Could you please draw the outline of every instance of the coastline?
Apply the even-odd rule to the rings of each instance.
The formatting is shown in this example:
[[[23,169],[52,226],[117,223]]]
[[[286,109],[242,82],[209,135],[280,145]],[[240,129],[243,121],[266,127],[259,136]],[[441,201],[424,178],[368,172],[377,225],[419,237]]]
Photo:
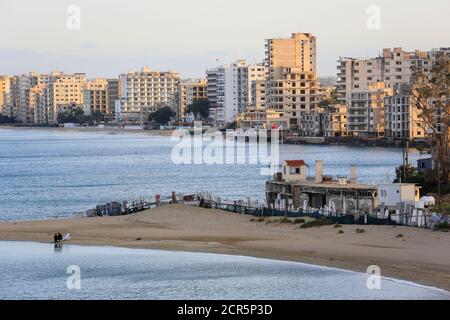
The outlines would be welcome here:
[[[78,218],[0,223],[0,240],[51,242],[54,232],[71,233],[72,239],[69,243],[80,245],[91,245],[226,254],[299,262],[316,265],[365,272],[369,265],[378,265],[381,269],[382,276],[439,288],[450,291],[450,234],[406,227],[378,226],[355,226],[345,225],[338,229],[333,226],[323,226],[319,228],[299,229],[297,224],[289,223],[282,223],[275,219],[270,222],[257,222],[249,216],[212,209],[205,209],[183,205],[168,205],[129,216],[88,218]],[[359,234],[355,232],[357,228],[364,229],[364,233]]]
[[[114,127],[97,128],[93,127],[77,127],[73,128],[55,127],[48,127],[18,126],[4,125],[0,125],[0,129],[15,130],[31,130],[46,131],[69,132],[75,132],[98,133],[117,134],[122,133],[141,134],[151,136],[171,136],[173,131],[174,130],[158,130],[130,129]]]

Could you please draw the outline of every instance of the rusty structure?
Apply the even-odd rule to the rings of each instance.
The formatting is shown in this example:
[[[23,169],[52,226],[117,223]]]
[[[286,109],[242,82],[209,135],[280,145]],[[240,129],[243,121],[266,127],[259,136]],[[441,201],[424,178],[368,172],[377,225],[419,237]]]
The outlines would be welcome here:
[[[316,161],[315,166],[315,177],[307,177],[307,164],[302,160],[288,160],[284,162],[283,171],[274,175],[274,179],[266,182],[266,199],[269,206],[276,209],[297,210],[323,210],[332,214],[352,214],[356,216],[360,215],[373,213],[377,207],[377,186],[361,184],[357,183],[356,172],[356,167],[352,165],[350,177],[340,176],[334,179],[332,177],[323,175],[323,161]]]

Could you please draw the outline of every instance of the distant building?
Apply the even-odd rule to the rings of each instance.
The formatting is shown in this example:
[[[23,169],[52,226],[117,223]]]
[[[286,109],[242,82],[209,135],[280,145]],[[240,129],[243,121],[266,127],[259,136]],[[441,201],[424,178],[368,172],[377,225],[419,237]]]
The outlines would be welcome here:
[[[282,173],[275,174],[274,179],[266,182],[266,194],[267,202],[270,207],[276,208],[296,210],[318,210],[323,209],[329,212],[335,213],[361,215],[371,213],[376,209],[378,204],[377,197],[377,187],[372,185],[367,185],[356,183],[356,168],[352,166],[350,177],[341,176],[334,179],[323,174],[323,161],[316,161],[315,166],[315,177],[307,177],[308,167],[304,161],[300,160],[289,160],[284,162]]]
[[[255,91],[259,89],[254,87],[255,81],[265,81],[265,67],[261,64],[255,64],[251,65],[247,64],[246,60],[241,59],[230,65],[225,65],[215,68],[208,69],[206,73],[208,82],[207,91],[208,99],[211,104],[210,116],[212,121],[219,125],[233,122],[238,114],[246,112],[248,107],[251,106],[254,100],[253,95],[253,88]]]
[[[108,108],[108,112],[111,116],[113,119],[115,116],[115,110],[116,102],[120,101],[121,93],[122,92],[121,87],[121,82],[117,79],[107,79],[107,96]]]
[[[384,114],[385,124],[385,137],[395,139],[403,139],[410,140],[418,138],[426,138],[426,131],[425,126],[419,119],[417,115],[417,110],[411,104],[411,87],[406,85],[395,85],[393,89],[393,95],[385,97],[385,110]]]
[[[317,71],[316,37],[309,33],[295,33],[289,38],[268,39],[266,42],[266,60],[267,76],[265,92],[266,92],[266,108],[279,113],[279,117],[288,119],[287,128],[299,128],[300,112],[308,112],[316,109],[318,105],[319,99]]]
[[[0,113],[4,115],[9,117],[13,117],[14,115],[13,101],[14,81],[14,77],[8,76],[4,75],[6,76],[0,76]]]
[[[119,113],[115,115],[118,121],[137,123],[142,123],[146,121],[149,114],[164,106],[169,106],[175,108],[175,95],[180,78],[179,73],[170,71],[164,72],[154,71],[147,67],[143,67],[141,71],[137,72],[130,71],[119,76],[121,89],[121,96],[118,108]]]
[[[197,100],[208,100],[207,89],[207,79],[187,79],[189,80],[184,80],[179,83],[176,94],[177,109],[178,119],[184,122],[186,121],[186,117],[185,110],[186,112],[186,107],[192,104]]]
[[[76,73],[74,74],[64,74],[58,75],[56,79],[49,85],[49,116],[48,114],[49,122],[56,123],[58,114],[76,108],[83,108],[83,91],[86,81],[86,75],[83,73]]]
[[[93,79],[86,82],[83,92],[84,96],[83,101],[83,107],[85,114],[90,114],[94,112],[99,112],[106,115],[111,114],[108,101],[108,93],[107,89],[108,85],[108,80],[101,78]]]
[[[324,107],[320,107],[312,111],[301,112],[299,119],[300,119],[298,131],[300,136],[319,137],[341,137],[347,135],[347,127],[346,129],[347,121],[346,119],[347,115],[347,108],[342,105],[331,105]]]
[[[421,174],[424,174],[426,171],[435,169],[434,168],[433,165],[433,160],[430,156],[430,158],[417,159],[417,172]]]
[[[386,97],[392,94],[392,89],[387,88],[385,83],[381,82],[371,84],[365,89],[359,89],[352,91],[348,104],[347,115],[347,130],[349,135],[363,137],[382,137],[384,134],[385,121],[384,116],[385,109],[384,104]]]
[[[326,120],[325,135],[327,137],[340,137],[347,136],[347,107],[344,105],[330,105],[325,109],[329,109],[328,115],[328,119]]]

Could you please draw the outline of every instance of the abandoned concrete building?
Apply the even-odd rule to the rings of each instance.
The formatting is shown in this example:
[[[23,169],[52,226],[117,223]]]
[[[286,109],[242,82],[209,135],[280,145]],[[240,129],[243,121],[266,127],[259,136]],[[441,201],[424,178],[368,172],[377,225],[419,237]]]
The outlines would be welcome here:
[[[331,213],[342,214],[368,214],[373,212],[377,206],[377,186],[371,185],[366,185],[357,183],[356,172],[356,166],[352,165],[350,179],[345,176],[339,176],[335,179],[329,176],[323,176],[323,161],[316,161],[315,166],[315,177],[307,177],[307,164],[302,160],[286,160],[283,165],[283,171],[274,175],[274,179],[266,182],[266,200],[270,207],[274,208],[292,210],[324,210]]]

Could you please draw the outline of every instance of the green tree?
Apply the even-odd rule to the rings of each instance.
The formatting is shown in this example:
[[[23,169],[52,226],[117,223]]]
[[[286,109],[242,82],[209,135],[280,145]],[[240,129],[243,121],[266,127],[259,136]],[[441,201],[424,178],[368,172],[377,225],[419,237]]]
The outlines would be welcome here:
[[[188,114],[193,113],[196,119],[206,120],[208,118],[209,114],[210,104],[209,100],[205,99],[200,99],[196,100],[191,104],[186,107],[185,113]]]
[[[175,116],[175,112],[169,106],[165,106],[160,108],[153,112],[149,114],[149,121],[152,121],[161,124],[165,125],[166,124],[171,120],[171,118]]]

